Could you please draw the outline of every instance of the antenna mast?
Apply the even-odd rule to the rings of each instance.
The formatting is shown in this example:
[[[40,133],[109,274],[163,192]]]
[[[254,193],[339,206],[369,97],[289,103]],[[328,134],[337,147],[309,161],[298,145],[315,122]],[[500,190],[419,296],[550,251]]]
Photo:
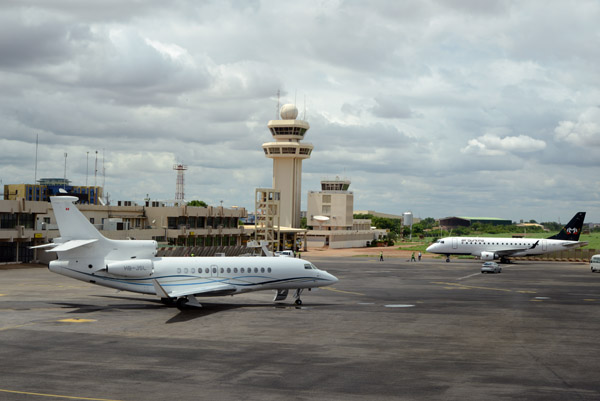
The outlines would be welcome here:
[[[189,168],[185,165],[180,163],[173,166],[173,170],[177,171],[176,191],[175,198],[175,205],[184,205],[184,171]]]
[[[102,187],[104,193],[105,181],[105,150],[103,147],[102,164],[102,168],[103,180]]]
[[[303,120],[306,121],[307,121],[306,118],[306,95],[304,95],[304,107]]]
[[[36,134],[36,143],[35,162],[35,170],[34,185],[38,184],[37,183],[37,172],[38,154],[38,146],[39,134]]]
[[[280,102],[280,91],[278,88],[277,95],[277,99],[276,114],[275,119],[277,119],[279,118]]]
[[[96,149],[95,154],[95,162],[94,179],[94,187],[98,186],[97,185],[97,181],[98,163],[98,152]]]
[[[87,151],[86,154],[86,187],[88,186],[88,182],[89,168],[89,151]]]

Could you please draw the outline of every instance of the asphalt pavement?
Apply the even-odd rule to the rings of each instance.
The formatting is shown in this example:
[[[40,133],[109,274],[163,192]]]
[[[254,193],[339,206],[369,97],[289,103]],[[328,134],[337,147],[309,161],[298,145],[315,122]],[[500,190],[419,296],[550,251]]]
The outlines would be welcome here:
[[[301,308],[289,301],[274,305],[272,292],[260,292],[228,297],[199,299],[204,308],[181,311],[161,304],[154,297],[112,290],[56,275],[43,268],[0,270],[0,400],[84,399],[89,400],[395,400],[600,400],[600,345],[600,276],[583,263],[522,262],[504,266],[502,274],[480,274],[481,262],[428,259],[413,263],[401,257],[380,262],[374,257],[309,259],[341,280],[335,286],[303,293]]]

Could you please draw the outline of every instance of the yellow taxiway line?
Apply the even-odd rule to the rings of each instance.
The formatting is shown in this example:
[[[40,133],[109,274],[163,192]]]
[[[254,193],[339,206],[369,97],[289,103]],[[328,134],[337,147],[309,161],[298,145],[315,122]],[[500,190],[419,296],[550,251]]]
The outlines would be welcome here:
[[[454,287],[461,289],[480,289],[493,291],[510,292],[515,292],[514,290],[498,288],[474,286],[465,285],[457,283],[441,282],[433,282],[433,284],[436,284]]]
[[[366,294],[360,293],[347,291],[339,290],[334,288],[328,287],[322,287],[321,289],[330,291],[335,292],[348,294],[355,295],[363,296]]]
[[[120,401],[118,400],[107,399],[101,398],[92,398],[84,397],[70,396],[50,394],[21,391],[12,390],[0,389],[0,392],[25,395],[30,395],[42,397],[60,398],[67,399],[79,400],[100,401]]]

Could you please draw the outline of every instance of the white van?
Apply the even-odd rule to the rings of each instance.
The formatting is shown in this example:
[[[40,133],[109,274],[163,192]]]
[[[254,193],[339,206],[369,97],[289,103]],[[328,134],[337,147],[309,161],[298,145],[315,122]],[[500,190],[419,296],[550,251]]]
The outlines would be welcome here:
[[[590,260],[590,267],[592,272],[596,272],[600,271],[600,254],[596,254],[598,255],[593,255]]]
[[[275,256],[286,257],[295,257],[294,252],[291,250],[285,250],[281,251],[275,252]]]

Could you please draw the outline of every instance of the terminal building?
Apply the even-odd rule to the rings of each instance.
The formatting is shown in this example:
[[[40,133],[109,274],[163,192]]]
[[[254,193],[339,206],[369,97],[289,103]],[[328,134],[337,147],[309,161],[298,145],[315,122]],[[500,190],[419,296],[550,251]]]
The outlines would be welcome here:
[[[386,230],[371,229],[371,219],[353,219],[354,194],[349,189],[351,183],[350,180],[337,178],[321,180],[321,191],[309,191],[307,201],[307,224],[313,228],[307,234],[308,247],[350,248],[367,246],[371,241],[381,239],[387,235]]]
[[[113,205],[77,204],[78,208],[103,235],[111,239],[154,239],[163,245],[178,246],[185,246],[186,252],[206,256],[222,253],[229,255],[244,253],[248,238],[248,234],[238,221],[248,216],[245,208],[225,208],[221,206],[215,207],[167,206],[161,202],[147,202],[143,205],[138,205],[133,202],[127,201]],[[44,244],[59,236],[58,230],[50,201],[30,201],[22,197],[12,200],[0,200],[0,263],[31,262],[37,261],[47,262],[55,258],[55,254],[39,249],[29,249],[32,246]]]

